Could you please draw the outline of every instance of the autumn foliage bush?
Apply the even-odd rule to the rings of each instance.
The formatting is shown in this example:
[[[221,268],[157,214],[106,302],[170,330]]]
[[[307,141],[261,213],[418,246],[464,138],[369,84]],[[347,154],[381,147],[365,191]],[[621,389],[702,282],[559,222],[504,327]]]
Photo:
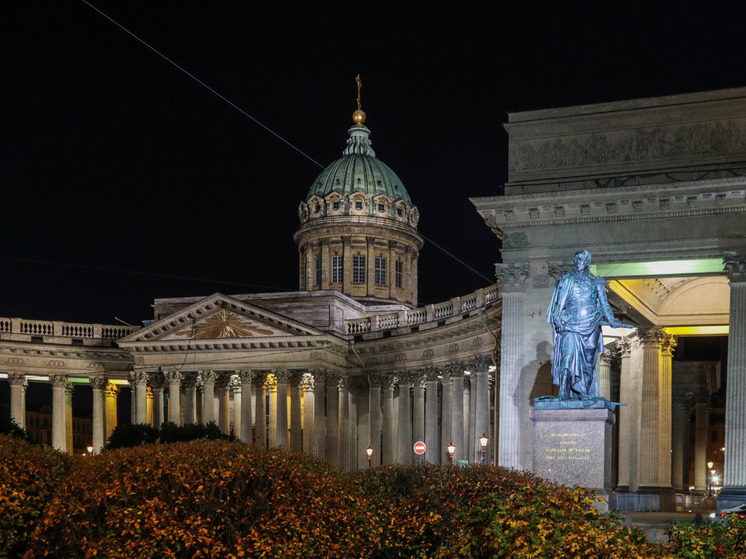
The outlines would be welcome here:
[[[118,450],[78,460],[66,483],[57,493],[48,508],[46,517],[33,535],[26,557],[60,557],[152,558],[173,557],[194,558],[225,557],[363,557],[367,546],[362,518],[356,513],[356,500],[343,476],[318,462],[303,456],[222,441],[201,440],[184,443],[148,445]]]
[[[648,545],[640,532],[622,527],[616,517],[603,515],[592,505],[596,500],[592,493],[580,488],[567,488],[546,482],[532,474],[485,466],[474,466],[463,468],[405,465],[393,465],[354,474],[359,486],[373,500],[376,524],[373,532],[376,548],[369,556],[379,558],[414,557],[651,557],[655,549]]]
[[[31,444],[20,438],[8,435],[0,435],[0,558],[18,557],[25,548],[30,535],[40,521],[47,505],[60,485],[65,480],[70,463],[70,458],[50,448]]]
[[[681,525],[671,528],[669,544],[649,544],[640,532],[623,527],[614,515],[603,515],[593,506],[596,499],[588,489],[560,487],[527,473],[487,466],[453,467],[394,465],[345,474],[302,455],[266,450],[236,442],[211,440],[145,445],[105,452],[96,456],[68,456],[9,437],[0,437],[0,557],[55,558],[236,558],[243,557],[370,558],[599,557],[607,558],[676,557],[746,557],[746,521],[736,518],[703,526]]]

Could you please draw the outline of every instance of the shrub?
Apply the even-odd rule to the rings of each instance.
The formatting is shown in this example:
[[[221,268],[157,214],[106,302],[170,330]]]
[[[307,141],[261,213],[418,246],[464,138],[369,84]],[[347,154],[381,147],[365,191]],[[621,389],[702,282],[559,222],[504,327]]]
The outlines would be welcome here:
[[[146,424],[119,424],[113,431],[106,445],[107,450],[127,448],[144,444],[183,442],[200,439],[236,440],[234,436],[224,434],[213,421],[206,425],[196,424],[186,424],[181,426],[171,422],[165,422],[159,428]]]
[[[66,476],[70,462],[70,457],[50,448],[31,444],[19,439],[6,435],[0,435],[0,558],[19,557],[25,547],[31,533],[39,522],[45,508]]]
[[[378,558],[409,557],[635,557],[652,556],[654,548],[647,545],[641,532],[623,528],[615,517],[604,517],[593,505],[595,498],[591,492],[580,488],[570,489],[549,483],[529,473],[487,466],[472,466],[464,468],[406,465],[394,465],[361,472],[353,475],[363,493],[371,496],[376,549],[370,556]]]
[[[666,547],[675,557],[690,558],[739,558],[746,557],[746,519],[740,518],[736,515],[731,515],[725,519],[703,524],[685,523],[679,523],[668,529],[669,543]]]
[[[117,558],[177,557],[192,558],[219,557],[360,557],[366,555],[366,532],[351,485],[337,472],[307,457],[230,442],[201,440],[184,443],[147,445],[108,452],[78,461],[68,480],[48,508],[46,517],[34,534],[26,557],[98,557]]]

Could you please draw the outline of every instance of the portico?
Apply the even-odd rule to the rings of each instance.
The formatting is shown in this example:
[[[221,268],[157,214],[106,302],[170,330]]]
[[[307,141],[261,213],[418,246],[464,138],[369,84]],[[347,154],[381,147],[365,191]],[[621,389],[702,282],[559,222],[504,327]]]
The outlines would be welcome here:
[[[677,337],[707,327],[729,332],[726,419],[725,484],[719,502],[742,501],[746,482],[746,391],[746,365],[741,354],[746,344],[745,319],[746,303],[740,295],[746,251],[746,176],[746,89],[725,91],[509,114],[509,181],[505,186],[505,195],[472,200],[489,227],[503,240],[502,259],[496,270],[503,283],[503,310],[499,464],[522,469],[532,468],[529,418],[531,388],[546,384],[542,347],[551,341],[551,330],[543,318],[557,278],[569,267],[574,250],[587,249],[593,254],[594,274],[605,277],[618,318],[638,327],[635,333],[604,331],[609,338],[618,338],[621,361],[620,400],[631,405],[619,411],[618,491],[634,494],[630,507],[653,510],[671,507],[673,490],[671,471],[672,396],[671,357]]]

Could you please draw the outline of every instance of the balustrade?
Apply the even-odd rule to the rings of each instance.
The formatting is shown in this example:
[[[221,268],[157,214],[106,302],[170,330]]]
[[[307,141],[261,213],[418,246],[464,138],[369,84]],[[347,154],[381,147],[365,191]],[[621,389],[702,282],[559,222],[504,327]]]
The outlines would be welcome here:
[[[116,340],[126,336],[139,329],[139,327],[133,326],[105,325],[100,324],[47,321],[0,317],[0,333],[22,334],[36,336],[49,336],[73,338],[99,338]]]

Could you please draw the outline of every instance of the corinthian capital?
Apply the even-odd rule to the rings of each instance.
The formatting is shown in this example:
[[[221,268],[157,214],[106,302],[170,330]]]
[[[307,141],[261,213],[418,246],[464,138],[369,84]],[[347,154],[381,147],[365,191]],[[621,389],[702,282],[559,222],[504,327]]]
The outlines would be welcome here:
[[[731,282],[739,283],[746,282],[746,255],[737,253],[725,253],[723,256],[723,265],[728,277]]]
[[[501,280],[503,292],[524,292],[526,281],[529,276],[529,268],[528,263],[504,263],[500,264],[496,264],[496,277]]]

